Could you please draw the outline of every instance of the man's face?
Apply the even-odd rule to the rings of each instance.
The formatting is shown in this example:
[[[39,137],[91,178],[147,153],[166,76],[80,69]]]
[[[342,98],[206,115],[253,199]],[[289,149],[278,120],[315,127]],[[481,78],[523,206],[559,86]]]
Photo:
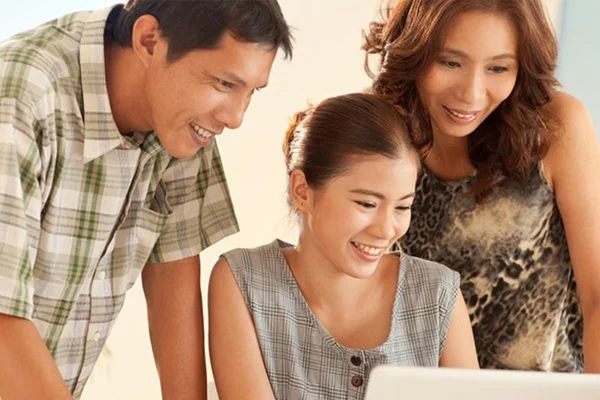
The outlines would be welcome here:
[[[266,86],[276,52],[262,43],[251,43],[239,41],[225,32],[217,48],[208,50],[195,50],[170,63],[167,62],[168,44],[164,38],[159,38],[155,46],[148,68],[144,96],[147,106],[149,123],[156,133],[162,145],[171,156],[181,158],[192,156],[226,128],[235,129],[239,127],[254,92]]]

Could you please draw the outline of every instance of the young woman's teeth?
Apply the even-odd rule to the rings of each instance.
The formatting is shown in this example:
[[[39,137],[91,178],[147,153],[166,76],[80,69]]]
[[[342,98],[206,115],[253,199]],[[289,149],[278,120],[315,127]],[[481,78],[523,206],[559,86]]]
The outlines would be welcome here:
[[[190,124],[190,125],[197,135],[203,138],[210,138],[212,135],[212,133],[208,131],[193,123]]]
[[[365,245],[360,243],[354,242],[352,242],[354,246],[362,252],[371,256],[377,256],[381,254],[382,250],[381,248],[378,248]]]

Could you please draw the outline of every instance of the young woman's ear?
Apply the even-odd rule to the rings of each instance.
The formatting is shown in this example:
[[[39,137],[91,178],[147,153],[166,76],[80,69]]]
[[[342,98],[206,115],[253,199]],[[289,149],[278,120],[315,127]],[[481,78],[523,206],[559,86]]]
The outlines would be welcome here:
[[[312,192],[306,180],[304,173],[300,170],[297,169],[291,172],[289,183],[290,181],[290,197],[294,208],[299,211],[305,213],[310,211],[312,203]]]

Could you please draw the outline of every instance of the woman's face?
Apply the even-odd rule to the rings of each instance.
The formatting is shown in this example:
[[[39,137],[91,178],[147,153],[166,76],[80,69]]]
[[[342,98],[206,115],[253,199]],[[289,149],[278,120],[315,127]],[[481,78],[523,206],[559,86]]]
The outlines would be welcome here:
[[[346,172],[328,182],[325,187],[318,190],[309,189],[308,201],[303,209],[304,225],[301,241],[302,245],[313,254],[313,261],[324,268],[359,279],[370,277],[386,252],[408,229],[411,214],[410,209],[413,201],[418,170],[418,162],[416,156],[391,159],[378,154],[367,156],[356,156]]]
[[[435,56],[433,62],[418,76],[416,84],[420,98],[431,119],[435,135],[444,135],[454,137],[463,137],[473,132],[511,93],[515,85],[519,66],[517,50],[517,31],[511,20],[502,15],[489,12],[472,11],[464,13],[455,18],[442,33],[441,47]]]

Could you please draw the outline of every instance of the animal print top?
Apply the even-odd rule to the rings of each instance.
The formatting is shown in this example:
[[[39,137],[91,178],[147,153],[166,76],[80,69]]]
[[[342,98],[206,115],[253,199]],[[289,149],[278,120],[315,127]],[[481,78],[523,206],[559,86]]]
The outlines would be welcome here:
[[[417,185],[417,193],[413,206],[413,218],[409,231],[400,241],[403,251],[411,255],[439,262],[459,272],[461,276],[461,288],[467,304],[473,327],[480,364],[482,368],[514,369],[575,372],[583,370],[583,323],[563,225],[553,193],[545,179],[542,169],[538,166],[526,182],[519,184],[513,182],[481,204],[477,204],[466,192],[475,179],[474,175],[459,181],[442,181],[424,167]]]

